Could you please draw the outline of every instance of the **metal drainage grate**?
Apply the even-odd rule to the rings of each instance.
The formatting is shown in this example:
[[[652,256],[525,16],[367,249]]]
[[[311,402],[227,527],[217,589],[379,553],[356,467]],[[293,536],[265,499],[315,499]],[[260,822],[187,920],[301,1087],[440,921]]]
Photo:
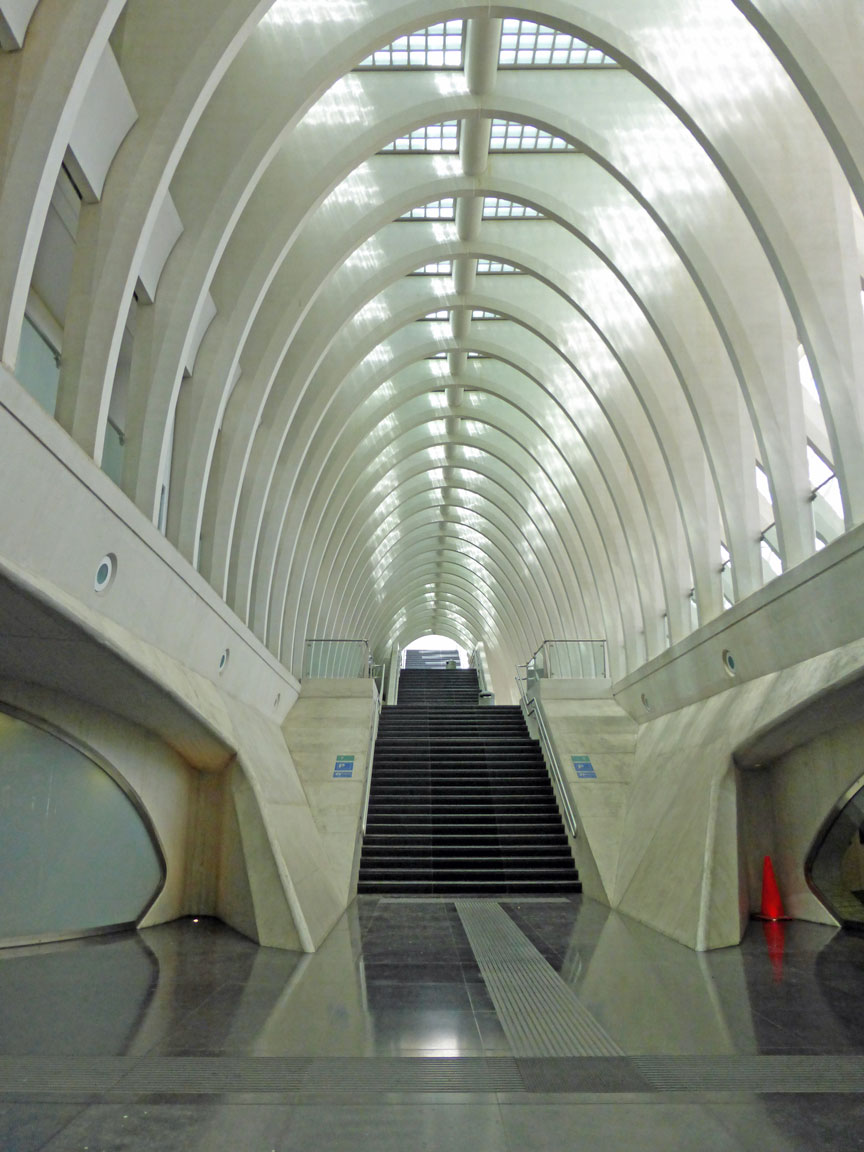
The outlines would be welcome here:
[[[28,1056],[19,1057],[3,1056],[0,1060],[0,1094],[40,1094],[79,1093],[99,1095],[111,1088],[137,1063],[134,1059],[111,1057],[77,1058],[73,1057],[51,1058]]]
[[[699,1056],[672,1056],[634,1057],[632,1062],[653,1091],[682,1092],[804,1093],[864,1093],[864,1057],[857,1055],[756,1055]]]

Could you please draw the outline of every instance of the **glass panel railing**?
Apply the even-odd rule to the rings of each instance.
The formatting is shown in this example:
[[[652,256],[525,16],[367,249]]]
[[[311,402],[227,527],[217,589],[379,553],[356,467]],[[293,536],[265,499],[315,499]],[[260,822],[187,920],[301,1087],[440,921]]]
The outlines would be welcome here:
[[[369,646],[367,640],[339,639],[306,639],[303,678],[367,678],[371,672]]]
[[[566,823],[571,836],[576,837],[578,827],[575,813],[562,769],[552,740],[546,725],[545,716],[541,703],[528,690],[530,675],[529,671],[530,665],[517,666],[516,679],[521,707],[526,720],[533,720],[537,727],[547,768],[550,772],[554,789],[562,807]]]
[[[606,643],[602,640],[571,641],[567,640],[547,640],[540,646],[526,666],[526,687],[530,690],[538,679],[566,678],[571,679],[602,678],[606,677]]]
[[[17,380],[50,415],[54,416],[59,382],[59,355],[35,325],[26,316],[22,329],[16,373]]]
[[[119,429],[109,420],[107,424],[104,443],[102,461],[102,469],[119,487],[122,483],[125,449],[125,438]]]

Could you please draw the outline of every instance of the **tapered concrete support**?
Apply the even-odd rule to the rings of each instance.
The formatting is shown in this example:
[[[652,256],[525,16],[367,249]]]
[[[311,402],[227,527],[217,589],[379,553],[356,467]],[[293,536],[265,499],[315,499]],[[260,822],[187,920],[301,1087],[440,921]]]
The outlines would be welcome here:
[[[469,242],[477,239],[480,233],[484,200],[483,196],[462,196],[457,200],[455,214],[457,230],[460,240]]]
[[[465,73],[469,91],[474,95],[485,95],[491,92],[494,88],[501,34],[502,20],[485,17],[469,20],[465,50]]]
[[[460,377],[464,372],[467,365],[467,353],[463,351],[453,351],[448,354],[448,363],[451,376],[455,378]]]
[[[477,113],[466,117],[462,122],[459,151],[463,172],[466,176],[477,177],[483,174],[487,165],[491,126],[491,118]]]
[[[476,259],[459,255],[453,260],[453,273],[454,287],[457,294],[461,296],[467,296],[474,291],[476,279]]]
[[[462,343],[467,340],[471,325],[471,309],[466,307],[462,307],[452,309],[450,315],[451,330],[454,338],[457,342]]]

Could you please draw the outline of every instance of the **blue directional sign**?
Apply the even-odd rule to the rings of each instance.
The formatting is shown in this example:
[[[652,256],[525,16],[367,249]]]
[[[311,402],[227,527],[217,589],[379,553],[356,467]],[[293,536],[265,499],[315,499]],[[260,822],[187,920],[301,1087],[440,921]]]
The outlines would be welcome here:
[[[596,772],[589,757],[585,755],[575,755],[570,757],[574,770],[578,779],[597,779]]]
[[[334,779],[341,779],[352,778],[354,766],[354,755],[340,755],[336,758],[333,776]]]

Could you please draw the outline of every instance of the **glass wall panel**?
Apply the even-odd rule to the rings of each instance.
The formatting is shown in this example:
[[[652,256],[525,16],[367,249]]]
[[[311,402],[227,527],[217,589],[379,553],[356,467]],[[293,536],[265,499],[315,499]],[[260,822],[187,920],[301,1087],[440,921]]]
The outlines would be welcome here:
[[[50,415],[54,416],[59,382],[59,362],[55,351],[30,321],[25,318],[21,336],[18,360],[15,371],[18,381],[26,390]]]
[[[138,810],[119,784],[87,755],[47,731],[0,712],[0,912],[0,945],[77,936],[136,923],[161,889],[164,878],[163,860]]]

